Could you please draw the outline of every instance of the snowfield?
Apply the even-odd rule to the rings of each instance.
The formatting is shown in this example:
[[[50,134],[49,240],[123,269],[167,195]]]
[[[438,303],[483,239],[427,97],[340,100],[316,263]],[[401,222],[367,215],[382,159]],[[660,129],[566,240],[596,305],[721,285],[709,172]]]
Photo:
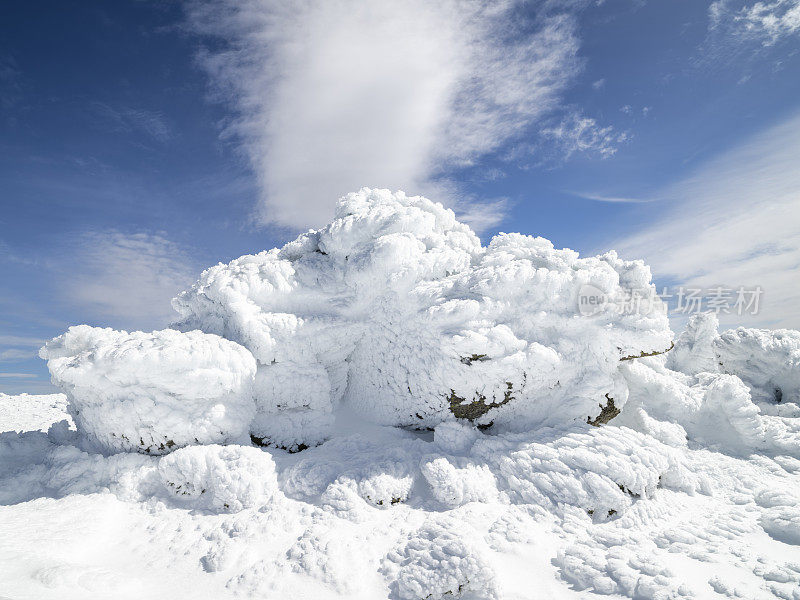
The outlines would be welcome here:
[[[584,258],[540,238],[501,233],[486,246],[448,210],[428,199],[364,188],[341,199],[334,222],[279,248],[212,267],[173,302],[179,316],[171,329],[146,333],[77,326],[50,342],[40,351],[63,395],[0,397],[0,599],[224,598],[448,600],[744,598],[800,600],[800,332],[743,329],[720,332],[713,314],[699,315],[676,337],[659,303],[634,313],[616,310],[632,292],[651,289],[651,272],[641,261],[623,261],[613,253]],[[601,291],[605,301],[587,313],[580,297],[587,288]]]

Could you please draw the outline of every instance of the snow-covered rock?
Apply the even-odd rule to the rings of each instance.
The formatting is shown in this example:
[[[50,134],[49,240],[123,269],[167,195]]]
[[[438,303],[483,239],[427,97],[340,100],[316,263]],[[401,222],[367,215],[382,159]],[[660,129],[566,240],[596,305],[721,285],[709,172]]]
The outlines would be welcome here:
[[[800,404],[800,331],[788,330],[765,330],[740,327],[718,333],[718,318],[712,312],[693,316],[682,334],[678,337],[674,350],[667,356],[666,367],[692,376],[702,372],[719,372],[737,376],[747,385],[756,401],[768,403],[788,401]]]
[[[494,570],[477,549],[470,544],[466,536],[458,534],[459,523],[446,519],[442,522],[431,520],[413,534],[402,548],[389,554],[384,561],[384,572],[392,582],[390,587],[396,600],[417,600],[421,599],[440,600],[467,598],[480,598],[486,600],[495,600],[499,597]]]
[[[240,446],[227,446],[211,445],[182,448],[160,459],[158,465],[159,476],[169,494],[173,494],[180,501],[193,508],[203,508],[225,512],[237,512],[247,508],[262,506],[280,495],[274,461],[270,455],[256,448]]]
[[[500,482],[513,503],[534,504],[556,510],[566,505],[580,507],[599,520],[622,513],[632,505],[635,499],[652,497],[660,484],[692,493],[699,485],[696,479],[688,473],[678,452],[654,439],[626,428],[616,427],[591,428],[585,425],[570,430],[544,429],[539,431],[484,438],[477,442],[471,452],[472,459],[485,463]]]
[[[624,366],[623,372],[629,391],[628,403],[614,423],[635,428],[672,445],[682,445],[686,439],[734,452],[746,452],[765,449],[766,437],[759,407],[753,403],[748,388],[735,376],[716,373],[701,373],[694,377],[686,378],[653,364],[636,363]]]
[[[615,310],[633,290],[651,289],[649,268],[639,261],[623,261],[613,253],[581,259],[574,250],[556,250],[548,240],[517,234],[499,234],[487,247],[447,209],[424,198],[366,188],[340,199],[334,220],[321,230],[307,232],[283,247],[208,268],[197,283],[173,302],[182,319],[175,326],[183,330],[199,329],[234,340],[249,349],[257,359],[256,394],[258,410],[251,433],[263,443],[292,449],[324,440],[334,406],[341,401],[379,424],[426,428],[457,419],[521,431],[534,426],[586,420],[597,416],[608,392],[620,408],[625,393],[617,394],[619,359],[668,349],[672,336],[665,314],[658,310],[625,313]],[[580,292],[587,286],[602,291],[609,300],[590,316],[581,317]]]
[[[723,332],[715,341],[715,348],[721,371],[738,376],[751,390],[755,400],[766,402],[789,402],[800,403],[800,331],[786,330],[769,330],[750,329],[741,327]]]
[[[39,355],[47,360],[53,383],[63,390],[69,401],[68,410],[79,432],[91,446],[107,451],[134,451],[152,454],[162,454],[186,445],[220,443],[245,438],[254,413],[253,386],[256,364],[248,350],[232,341],[198,331],[182,332],[169,329],[150,333],[118,331],[81,325],[71,328],[64,334],[47,343]]]

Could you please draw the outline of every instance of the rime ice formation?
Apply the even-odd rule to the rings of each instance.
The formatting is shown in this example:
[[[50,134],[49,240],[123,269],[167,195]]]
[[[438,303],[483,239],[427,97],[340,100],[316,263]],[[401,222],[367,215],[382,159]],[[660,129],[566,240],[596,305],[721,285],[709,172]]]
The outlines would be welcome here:
[[[718,334],[718,320],[712,313],[693,316],[667,360],[667,367],[689,374],[704,372],[717,372],[735,375],[743,381],[751,391],[754,400],[761,402],[778,402],[785,401],[800,403],[800,332],[793,330],[760,330],[741,327]]]
[[[106,451],[133,451],[161,454],[186,445],[241,441],[247,435],[249,423],[254,413],[252,382],[256,368],[252,355],[236,343],[198,331],[183,333],[169,329],[150,333],[117,331],[80,325],[47,343],[40,353],[41,358],[47,359],[53,382],[63,390],[69,400],[69,412],[78,430],[90,445]]]
[[[800,334],[739,329],[718,335],[716,316],[698,314],[673,346],[673,335],[658,302],[648,310],[618,310],[630,296],[654,291],[649,270],[641,261],[623,261],[613,252],[583,259],[570,249],[558,250],[547,240],[516,234],[499,234],[486,247],[451,211],[424,198],[366,188],[340,199],[334,220],[320,231],[310,231],[282,247],[212,267],[172,303],[181,316],[172,330],[143,334],[78,327],[48,344],[41,355],[49,359],[54,381],[68,393],[78,431],[106,449],[163,453],[186,444],[221,443],[249,433],[253,442],[297,451],[320,443],[331,435],[336,407],[345,406],[376,424],[425,429],[456,422],[510,432],[583,423],[603,426],[614,419],[671,443],[696,442],[726,444],[743,451],[773,444],[754,401],[796,400],[800,386]],[[601,292],[605,301],[586,313],[580,303],[585,289]]]
[[[205,508],[221,512],[238,512],[246,508],[262,506],[272,501],[274,497],[281,495],[278,486],[274,462],[268,454],[251,447],[210,445],[205,447],[198,446],[179,449],[160,460],[158,464],[159,477],[169,493],[174,494],[179,501],[193,508]]]
[[[769,415],[800,416],[796,406],[800,398],[800,332],[788,330],[761,330],[740,328],[718,333],[718,319],[711,313],[693,316],[668,356],[636,361],[621,368],[629,393],[628,402],[615,422],[647,433],[672,444],[684,444],[688,440],[725,451],[742,453],[761,452],[797,454],[800,444],[794,421]],[[794,403],[795,408],[781,407],[784,402]]]
[[[722,333],[715,341],[715,348],[722,371],[738,376],[752,391],[754,399],[761,401],[792,402],[800,405],[800,332],[791,330],[781,330],[767,331],[740,327]]]
[[[632,291],[650,288],[650,270],[639,261],[623,261],[613,253],[582,259],[572,250],[556,250],[548,240],[517,234],[499,234],[487,247],[447,209],[424,198],[380,190],[363,189],[340,200],[334,221],[320,231],[310,231],[283,247],[208,268],[197,283],[173,302],[182,318],[176,327],[184,331],[198,329],[233,340],[249,349],[258,361],[256,380],[257,415],[252,427],[253,436],[272,444],[291,448],[320,442],[328,434],[333,408],[341,401],[380,424],[426,428],[454,418],[515,430],[598,417],[608,393],[621,407],[625,393],[619,370],[619,358],[667,349],[673,337],[663,312],[617,315],[612,306]],[[580,318],[578,293],[585,284],[604,290],[611,302],[590,318]]]
[[[485,247],[450,212],[426,199],[366,189],[342,199],[333,223],[274,250],[212,267],[174,302],[181,317],[174,329],[147,333],[76,326],[41,349],[55,382],[67,396],[0,396],[0,562],[5,594],[12,597],[91,598],[159,596],[425,600],[616,598],[800,598],[800,421],[797,332],[737,329],[719,333],[714,315],[697,315],[675,342],[662,311],[618,311],[633,291],[651,290],[648,267],[610,254],[583,259],[540,238],[501,233]],[[603,300],[587,308],[579,303],[586,290]]]

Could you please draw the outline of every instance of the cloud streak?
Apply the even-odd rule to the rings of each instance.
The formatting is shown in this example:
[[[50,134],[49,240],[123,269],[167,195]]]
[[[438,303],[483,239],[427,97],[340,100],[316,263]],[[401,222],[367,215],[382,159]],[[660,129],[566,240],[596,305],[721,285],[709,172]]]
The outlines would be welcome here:
[[[192,30],[213,38],[200,60],[215,84],[216,97],[235,105],[238,116],[226,130],[241,139],[262,187],[257,220],[295,228],[321,225],[331,217],[335,197],[364,185],[398,188],[446,197],[451,185],[441,178],[449,168],[468,165],[519,137],[559,106],[562,94],[580,69],[575,11],[581,3],[570,3],[569,12],[552,10],[550,3],[521,6],[514,2],[489,3],[482,0],[398,1],[317,0],[289,3],[273,0],[222,1],[191,4],[188,21]],[[496,209],[480,211],[484,227],[487,213],[502,218]],[[462,212],[475,213],[475,206],[458,206]]]
[[[61,290],[68,301],[95,317],[101,317],[112,325],[128,329],[141,328],[146,330],[162,327],[176,316],[171,306],[171,299],[187,286],[191,284],[199,273],[197,266],[182,248],[158,234],[109,232],[104,233],[90,232],[72,241],[75,246],[69,275],[62,279]]]
[[[797,158],[800,154],[800,114],[756,136],[734,149],[700,167],[692,176],[661,191],[655,197],[671,199],[661,213],[649,217],[656,223],[612,244],[629,258],[645,258],[657,277],[692,287],[708,289],[718,285],[760,287],[764,290],[761,313],[752,319],[751,324],[772,327],[800,328],[800,217],[800,171],[797,167]],[[731,316],[722,320],[732,323],[742,318]]]
[[[602,158],[608,158],[616,154],[619,146],[629,140],[629,134],[625,132],[618,132],[611,126],[602,126],[593,118],[588,117],[580,112],[572,112],[563,119],[557,125],[543,129],[542,136],[553,144],[559,150],[562,160],[566,160],[576,153],[594,154]]]

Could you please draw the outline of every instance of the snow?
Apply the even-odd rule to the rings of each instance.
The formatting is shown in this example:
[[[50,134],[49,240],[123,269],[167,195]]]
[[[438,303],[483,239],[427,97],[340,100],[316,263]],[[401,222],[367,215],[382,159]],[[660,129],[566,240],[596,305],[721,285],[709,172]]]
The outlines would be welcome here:
[[[71,328],[64,334],[47,343],[40,353],[40,357],[47,360],[53,383],[61,388],[69,400],[69,413],[89,447],[107,451],[136,451],[158,454],[187,445],[239,441],[246,436],[255,409],[252,388],[256,364],[250,353],[234,342],[197,331],[182,333],[170,329],[151,333],[118,331],[81,325]]]
[[[575,251],[555,249],[548,240],[515,234],[498,234],[487,247],[447,209],[424,198],[366,188],[341,199],[334,220],[325,228],[305,234],[283,247],[208,268],[194,286],[173,303],[182,318],[175,326],[184,331],[198,329],[233,340],[250,350],[258,362],[256,393],[258,413],[250,431],[269,445],[293,448],[322,442],[333,420],[326,417],[342,402],[379,424],[431,428],[464,414],[481,426],[492,424],[499,430],[517,430],[598,416],[604,394],[616,390],[620,357],[667,349],[673,336],[663,311],[619,315],[610,303],[591,318],[579,318],[578,293],[589,282],[617,301],[633,290],[651,289],[650,270],[640,261],[622,261],[613,253],[581,259]]]
[[[212,267],[174,303],[181,317],[173,329],[145,333],[77,326],[47,344],[41,352],[64,395],[0,397],[0,598],[70,599],[163,597],[435,600],[800,598],[800,423],[797,332],[738,329],[720,332],[714,315],[698,315],[675,340],[662,311],[627,314],[614,308],[632,290],[650,289],[649,268],[611,253],[586,259],[539,238],[503,233],[484,246],[451,212],[423,198],[367,188],[342,199],[333,222],[278,249]],[[578,298],[587,284],[610,300],[587,315]]]
[[[5,431],[12,427],[21,432],[30,431],[46,431],[53,422],[62,418],[68,403],[66,396],[62,394],[36,395],[22,394],[14,397],[0,392],[0,431]]]

